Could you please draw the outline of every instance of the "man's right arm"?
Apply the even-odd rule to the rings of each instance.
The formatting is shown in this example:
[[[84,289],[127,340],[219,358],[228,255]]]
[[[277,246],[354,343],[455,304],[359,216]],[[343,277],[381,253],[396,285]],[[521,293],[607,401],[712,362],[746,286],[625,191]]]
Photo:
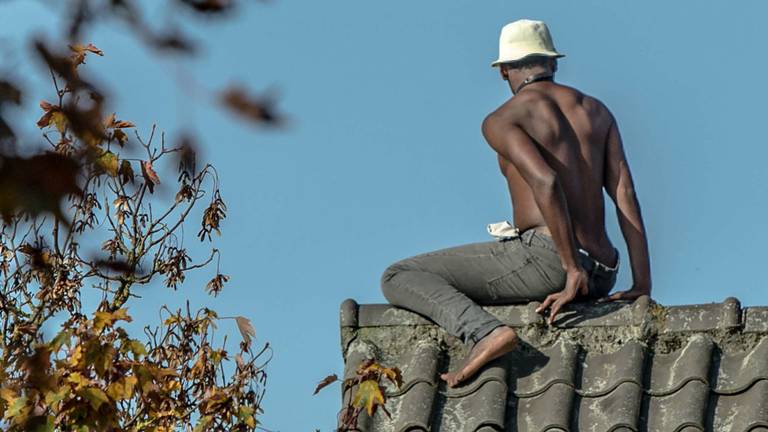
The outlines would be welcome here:
[[[651,289],[650,263],[646,233],[631,173],[625,155],[622,141],[615,118],[611,117],[611,125],[608,132],[606,147],[606,165],[604,183],[604,187],[616,206],[617,215],[620,228],[628,248],[633,280],[633,285],[629,290],[621,291],[609,296],[606,300],[634,299],[642,295],[650,295]]]

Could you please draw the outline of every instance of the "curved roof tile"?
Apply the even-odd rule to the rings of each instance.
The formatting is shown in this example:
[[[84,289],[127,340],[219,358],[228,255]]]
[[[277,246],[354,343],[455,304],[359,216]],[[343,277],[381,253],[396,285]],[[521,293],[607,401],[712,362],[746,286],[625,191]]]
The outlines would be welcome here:
[[[359,305],[351,299],[341,306],[341,335],[346,377],[354,376],[357,366],[367,358],[374,358],[387,366],[398,366],[403,373],[403,386],[399,389],[387,385],[387,410],[393,415],[390,420],[380,409],[371,419],[362,414],[358,425],[361,431],[384,432],[429,431],[493,431],[514,430],[523,432],[612,431],[700,432],[709,430],[768,432],[768,307],[741,308],[736,299],[728,298],[723,303],[662,307],[642,297],[633,303],[571,304],[554,327],[548,327],[534,311],[538,303],[485,307],[505,323],[518,329],[522,341],[518,349],[494,361],[460,387],[448,389],[438,375],[459,365],[468,353],[461,343],[422,316],[387,305]],[[355,388],[342,395],[348,400]]]

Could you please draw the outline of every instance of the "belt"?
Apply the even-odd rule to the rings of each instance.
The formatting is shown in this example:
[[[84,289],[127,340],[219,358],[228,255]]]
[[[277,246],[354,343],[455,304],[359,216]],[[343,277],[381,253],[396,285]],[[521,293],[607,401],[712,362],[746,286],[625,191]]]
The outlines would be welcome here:
[[[614,248],[616,251],[617,261],[615,266],[613,267],[608,266],[590,256],[589,252],[583,249],[579,248],[579,252],[585,255],[589,258],[594,262],[596,267],[601,270],[607,272],[617,272],[619,268],[620,262],[620,255],[616,249]]]
[[[489,234],[501,241],[515,238],[519,238],[521,234],[519,228],[515,227],[509,222],[505,220],[487,225],[487,230]],[[618,271],[620,261],[620,257],[617,250],[617,262],[614,267],[608,266],[597,260],[591,257],[588,251],[587,251],[582,248],[578,248],[579,253],[583,254],[595,263],[596,267],[603,271],[612,272]]]

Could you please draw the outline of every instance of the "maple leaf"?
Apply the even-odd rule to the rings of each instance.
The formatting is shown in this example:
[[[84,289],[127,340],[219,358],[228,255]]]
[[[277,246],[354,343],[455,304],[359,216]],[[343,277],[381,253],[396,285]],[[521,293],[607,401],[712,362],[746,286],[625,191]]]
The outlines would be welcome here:
[[[352,403],[356,408],[360,408],[364,406],[369,416],[372,416],[374,412],[379,405],[384,405],[385,399],[380,386],[377,380],[370,379],[362,382],[360,384],[355,395]]]
[[[7,219],[15,212],[21,210],[29,213],[33,216],[45,211],[53,213],[68,225],[68,219],[61,210],[61,201],[69,195],[78,195],[82,192],[78,185],[79,163],[74,159],[55,153],[44,153],[29,158],[5,157],[3,163],[0,167],[0,197],[0,215]]]
[[[402,384],[402,375],[400,369],[395,367],[396,368],[382,368],[381,373],[384,375],[393,383],[399,388]]]
[[[17,86],[10,82],[5,80],[0,80],[0,105],[6,102],[10,102],[16,105],[20,105],[22,100],[22,92]]]
[[[118,159],[116,155],[110,151],[104,151],[96,160],[96,165],[100,168],[110,176],[115,178],[118,174],[119,166]]]
[[[68,46],[73,52],[71,59],[75,67],[76,66],[86,63],[84,62],[87,52],[93,53],[100,56],[104,55],[103,51],[94,46],[91,42],[86,47],[80,44],[70,45]]]
[[[65,114],[61,111],[55,111],[51,113],[49,125],[54,125],[58,131],[62,133],[65,131],[67,124],[67,118]]]
[[[108,403],[109,399],[107,395],[100,389],[96,387],[87,387],[81,394],[84,398],[88,400],[94,410],[98,410],[100,406],[104,403]]]
[[[91,94],[91,104],[83,105],[71,100],[60,108],[67,120],[67,124],[75,135],[85,143],[93,147],[99,146],[102,141],[109,138],[102,123],[101,109],[103,97],[99,95]]]
[[[119,380],[111,383],[107,388],[106,394],[112,399],[116,401],[129,399],[133,396],[134,388],[138,381],[135,376],[127,376]]]
[[[128,136],[120,129],[115,129],[113,132],[112,137],[116,140],[121,147],[125,145],[126,144],[128,140]]]
[[[356,370],[356,374],[360,376],[367,375],[371,370],[376,370],[380,367],[372,357],[367,359],[363,360]]]
[[[18,421],[21,419],[27,417],[24,415],[20,415],[26,408],[27,412],[30,408],[26,406],[28,398],[25,396],[14,399],[8,403],[8,408],[5,413],[5,418],[7,419],[17,417],[15,420]]]
[[[71,343],[72,331],[67,329],[60,332],[50,341],[48,345],[52,352],[56,352],[60,349],[62,345],[66,345],[71,348]]]
[[[246,119],[256,123],[262,123],[275,125],[282,122],[282,118],[275,112],[274,103],[271,98],[263,97],[260,98],[248,95],[245,89],[238,86],[232,86],[221,93],[220,99],[222,104],[235,113]]]
[[[154,190],[154,186],[160,184],[160,180],[157,174],[154,170],[151,161],[141,161],[142,174],[149,189],[152,194]]]
[[[331,374],[326,377],[318,383],[313,393],[313,395],[317,394],[319,391],[332,383],[338,381],[338,376],[335,374]]]
[[[39,128],[44,128],[50,126],[51,124],[55,125],[60,132],[63,132],[64,128],[66,125],[66,117],[59,106],[50,103],[42,99],[39,105],[44,112],[43,116],[36,123]]]
[[[117,129],[128,128],[132,128],[136,126],[132,122],[121,120],[116,120],[116,115],[117,114],[113,113],[104,119],[103,123],[106,128]]]
[[[127,314],[127,310],[123,307],[112,312],[104,311],[98,311],[94,314],[93,325],[94,329],[98,332],[107,326],[111,326],[115,321],[121,320],[129,322],[133,319]]]
[[[45,395],[45,403],[50,406],[55,406],[60,402],[64,400],[70,395],[71,387],[65,385],[55,390],[48,391]]]

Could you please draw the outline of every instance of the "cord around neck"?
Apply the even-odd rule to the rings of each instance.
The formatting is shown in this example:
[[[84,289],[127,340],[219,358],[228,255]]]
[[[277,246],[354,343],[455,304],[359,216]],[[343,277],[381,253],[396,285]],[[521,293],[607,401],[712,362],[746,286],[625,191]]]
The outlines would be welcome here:
[[[515,94],[519,93],[524,87],[534,82],[546,80],[552,80],[553,76],[552,72],[542,72],[544,73],[535,74],[527,77],[514,91]]]

